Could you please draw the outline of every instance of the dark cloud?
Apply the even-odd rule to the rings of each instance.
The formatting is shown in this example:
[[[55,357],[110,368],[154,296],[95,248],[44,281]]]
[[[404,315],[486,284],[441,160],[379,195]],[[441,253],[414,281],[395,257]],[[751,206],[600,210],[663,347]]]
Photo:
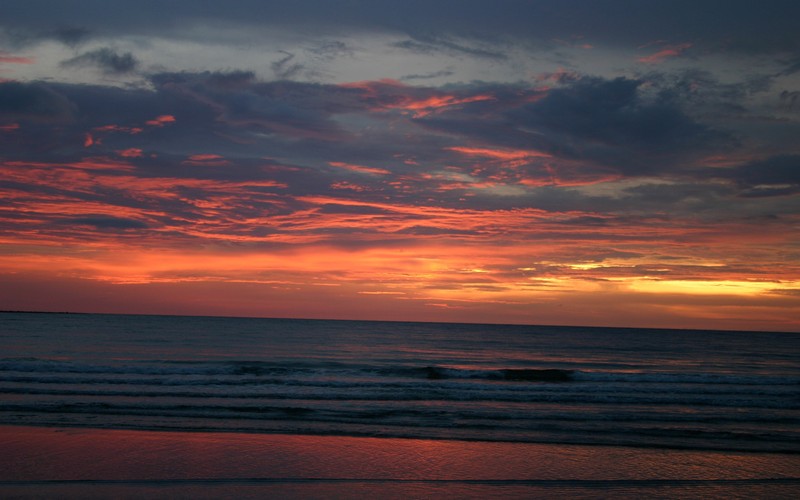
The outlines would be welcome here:
[[[0,82],[0,116],[6,120],[58,121],[63,121],[72,118],[75,107],[66,97],[44,84],[36,83]]]
[[[601,166],[629,176],[646,175],[667,171],[675,171],[694,158],[736,146],[734,138],[725,132],[716,130],[692,117],[684,111],[685,103],[666,90],[653,92],[646,88],[642,80],[624,78],[608,79],[587,76],[579,79],[569,79],[549,91],[537,91],[518,86],[485,84],[470,88],[470,92],[491,95],[494,99],[467,104],[444,115],[433,115],[419,119],[420,124],[432,129],[461,135],[466,138],[487,145],[543,151],[563,160],[583,162],[588,171],[602,171]],[[579,169],[571,175],[580,175]]]
[[[256,218],[275,209],[276,192],[288,196],[280,201],[294,207],[289,197],[319,195],[379,203],[429,203],[444,207],[494,209],[538,208],[545,210],[626,213],[666,210],[676,214],[736,209],[736,186],[742,194],[769,183],[772,196],[790,183],[791,166],[772,165],[769,171],[783,173],[782,180],[761,174],[757,166],[725,169],[726,183],[719,182],[721,170],[690,170],[687,160],[715,152],[717,134],[684,112],[681,99],[663,94],[666,84],[655,90],[634,79],[566,78],[549,91],[522,84],[476,83],[438,87],[404,85],[389,81],[338,85],[283,81],[260,81],[249,71],[189,73],[162,73],[151,76],[152,89],[131,90],[95,85],[5,83],[0,88],[1,97],[6,87],[28,96],[27,115],[34,116],[33,96],[68,104],[74,121],[67,135],[64,127],[36,128],[25,126],[0,135],[6,154],[22,160],[78,164],[88,156],[123,161],[132,167],[117,175],[135,176],[148,186],[156,179],[168,179],[175,197],[152,198],[148,207],[191,221],[202,212],[188,200],[204,200],[212,206],[220,194],[204,182],[179,182],[180,178],[218,182],[221,190],[234,190],[241,199],[224,208],[240,217]],[[609,172],[632,177],[668,173],[674,182],[637,186],[611,196],[569,188],[569,182],[589,183],[608,178]],[[534,150],[551,155],[506,163],[502,159],[467,155],[452,148],[469,146],[497,152]],[[383,207],[320,203],[319,215],[385,216]],[[137,194],[114,190],[110,181],[91,196],[112,196],[115,202],[136,210],[144,208]],[[588,215],[562,222],[571,227],[604,228],[608,219]],[[159,116],[173,116],[175,121],[160,127],[146,125]],[[195,154],[215,155],[212,162],[186,161]],[[25,99],[0,98],[0,106],[20,105]],[[436,231],[426,227],[407,230],[422,237]],[[121,152],[134,147],[141,156],[122,158]],[[332,166],[331,162],[361,166],[362,171]],[[380,175],[363,174],[365,167],[387,172]],[[85,134],[91,134],[96,143],[85,149]],[[552,185],[523,184],[525,178]],[[751,207],[740,209],[747,214],[760,212]],[[777,214],[777,206],[764,209]],[[45,150],[37,145],[52,142]]]
[[[741,75],[738,81],[722,82],[709,71],[694,68],[661,72],[650,72],[642,74],[639,78],[645,85],[678,103],[683,104],[683,110],[693,116],[700,116],[713,119],[726,119],[746,112],[751,96],[769,91],[773,84],[774,76],[757,74]]]
[[[656,96],[652,99],[646,99],[639,90],[642,82],[623,78],[608,80],[597,78],[584,78],[572,85],[552,90],[541,100],[508,114],[514,123],[555,140],[565,150],[575,157],[589,159],[620,168],[626,173],[644,173],[662,168],[664,161],[699,149],[707,151],[710,146],[724,138],[722,134],[714,131],[690,118],[666,95]]]
[[[328,40],[315,44],[305,50],[316,58],[329,61],[344,56],[351,56],[354,54],[354,50],[344,42],[337,40]]]
[[[369,215],[388,215],[392,213],[391,211],[383,208],[371,206],[357,205],[346,205],[330,203],[326,203],[318,209],[318,213],[329,214],[346,214]]]
[[[144,229],[149,226],[145,223],[138,220],[125,218],[97,215],[99,216],[89,216],[72,218],[61,222],[72,225],[88,225],[100,230],[117,230],[140,229]]]
[[[450,70],[440,70],[435,72],[420,74],[412,74],[404,76],[400,79],[405,81],[410,80],[422,80],[431,79],[450,76],[454,73]]]
[[[91,38],[92,32],[86,28],[74,26],[64,26],[53,29],[45,34],[55,39],[70,47],[75,47]]]
[[[297,63],[292,63],[296,56],[294,54],[284,51],[279,52],[283,54],[282,58],[270,64],[270,66],[277,79],[291,79],[296,76],[305,69],[304,65]]]
[[[762,160],[751,162],[737,167],[726,169],[722,175],[726,178],[735,182],[742,190],[742,195],[748,197],[759,197],[782,196],[800,193],[800,155],[779,155]]]
[[[794,58],[788,62],[787,67],[783,70],[778,75],[785,76],[791,75],[800,71],[800,56]]]
[[[447,228],[431,226],[415,225],[400,230],[395,233],[400,234],[405,234],[421,236],[425,236],[468,235],[475,235],[477,231],[464,229]]]
[[[754,53],[791,53],[800,51],[800,39],[796,35],[796,20],[800,15],[800,4],[792,0],[763,0],[756,5],[751,0],[675,0],[668,2],[641,2],[637,0],[578,0],[565,3],[558,0],[505,0],[500,8],[492,0],[405,0],[349,0],[345,6],[325,0],[299,0],[291,2],[243,0],[222,4],[189,0],[160,1],[116,2],[111,9],[105,0],[6,0],[3,5],[3,18],[0,23],[23,30],[47,26],[85,26],[89,29],[112,34],[142,34],[167,33],[185,24],[189,12],[194,21],[229,22],[262,27],[276,26],[327,32],[351,33],[355,30],[407,33],[412,39],[411,49],[434,48],[494,57],[499,55],[496,51],[483,49],[459,40],[503,40],[511,37],[540,43],[578,34],[593,42],[634,47],[656,40],[691,41],[711,49],[744,51]]]
[[[780,95],[780,101],[785,104],[786,108],[791,111],[794,110],[798,100],[800,97],[800,91],[789,91],[783,90]]]
[[[256,77],[254,72],[237,70],[238,71],[207,73],[208,84],[215,88],[234,90],[248,87],[256,82]]]
[[[334,113],[357,109],[355,91],[331,85],[284,81],[258,82],[251,80],[249,73],[235,72],[231,73],[168,73],[155,75],[151,78],[159,91],[181,99],[185,105],[211,110],[215,115],[216,125],[226,125],[230,130],[247,129],[250,133],[257,131],[297,138],[310,137],[326,140],[340,139],[345,132],[330,116]],[[233,89],[232,82],[237,83]]]
[[[132,72],[138,67],[139,61],[130,53],[119,54],[115,51],[107,47],[91,51],[62,62],[62,66],[93,66],[97,67],[107,74],[123,74]]]
[[[430,35],[420,35],[418,34],[411,39],[393,43],[392,46],[417,53],[428,54],[432,54],[438,52],[447,52],[459,55],[467,55],[485,59],[504,60],[508,56],[500,52],[479,47],[464,44],[440,36]]]

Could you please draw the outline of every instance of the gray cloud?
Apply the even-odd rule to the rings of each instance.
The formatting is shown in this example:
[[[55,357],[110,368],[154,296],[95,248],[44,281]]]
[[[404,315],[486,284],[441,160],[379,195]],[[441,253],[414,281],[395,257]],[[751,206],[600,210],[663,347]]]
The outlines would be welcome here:
[[[294,54],[284,51],[279,52],[284,55],[282,58],[270,64],[270,66],[277,79],[290,79],[296,76],[305,69],[304,65],[297,63],[292,63],[296,56]]]
[[[470,89],[472,93],[493,95],[494,99],[465,105],[444,116],[421,117],[420,124],[433,129],[461,135],[472,140],[501,147],[535,149],[549,153],[558,158],[582,162],[591,170],[603,165],[631,177],[681,169],[685,163],[699,156],[730,149],[736,145],[734,138],[724,131],[716,130],[692,117],[684,111],[683,103],[667,91],[650,93],[643,91],[643,81],[625,78],[607,79],[596,77],[585,77],[575,80],[570,79],[546,92],[505,85],[483,84]]]
[[[453,71],[449,70],[440,70],[435,72],[420,74],[410,74],[404,76],[400,79],[404,81],[413,80],[424,80],[450,76],[453,75]]]
[[[325,0],[299,0],[292,2],[240,0],[223,4],[185,0],[172,0],[168,5],[156,0],[141,0],[137,2],[115,2],[112,9],[105,0],[8,0],[4,2],[2,25],[35,32],[42,26],[83,26],[90,30],[112,34],[142,34],[167,33],[184,24],[189,12],[193,20],[211,23],[218,21],[257,26],[279,26],[350,33],[354,30],[404,32],[420,45],[430,44],[422,34],[434,34],[438,47],[480,55],[481,50],[453,39],[494,40],[512,38],[538,42],[546,42],[572,35],[613,45],[637,46],[655,40],[671,40],[677,35],[711,49],[743,51],[753,53],[800,53],[800,40],[796,35],[796,20],[800,15],[800,4],[792,0],[763,0],[756,5],[748,0],[710,0],[702,2],[679,0],[644,4],[637,0],[578,0],[567,3],[557,0],[532,2],[528,0],[505,0],[501,9],[491,0],[408,0],[401,2],[390,0],[349,0],[345,9],[338,3]],[[498,54],[489,49],[484,55],[492,57]]]
[[[506,55],[498,51],[485,49],[480,47],[466,45],[440,36],[430,35],[416,35],[411,39],[393,43],[392,46],[417,53],[428,54],[432,54],[438,52],[447,52],[459,55],[467,55],[487,59],[502,60],[507,59]]]
[[[45,34],[55,39],[70,47],[75,47],[90,39],[92,35],[92,32],[86,28],[75,26],[64,26],[53,29]]]
[[[139,61],[130,53],[119,54],[112,49],[106,47],[91,51],[62,62],[62,65],[67,67],[74,66],[93,66],[97,67],[107,74],[123,74],[132,72],[138,67]]]
[[[596,78],[584,78],[572,85],[552,90],[544,99],[509,113],[510,118],[518,125],[553,138],[577,157],[596,160],[604,164],[622,168],[626,173],[644,173],[662,166],[665,158],[670,159],[700,149],[705,151],[724,138],[723,134],[714,131],[690,118],[666,95],[657,96],[651,100],[644,99],[639,89],[642,82],[623,78],[608,80]]]
[[[249,71],[189,73],[162,73],[151,76],[152,90],[132,90],[90,85],[4,83],[0,87],[0,108],[19,116],[48,117],[54,112],[35,111],[37,99],[45,104],[41,109],[68,109],[74,118],[68,134],[63,127],[25,126],[0,136],[6,154],[34,161],[79,162],[87,156],[119,159],[118,152],[131,148],[143,149],[142,156],[125,159],[142,179],[197,179],[224,182],[273,181],[286,187],[252,187],[246,191],[252,199],[228,208],[244,218],[275,210],[274,199],[257,194],[320,195],[379,202],[416,203],[429,199],[444,207],[479,207],[485,209],[537,208],[559,211],[580,210],[595,213],[646,213],[668,209],[672,213],[778,213],[780,206],[737,208],[737,196],[773,196],[796,189],[795,156],[724,170],[690,169],[687,160],[715,153],[719,134],[683,112],[680,99],[653,93],[645,93],[639,80],[592,78],[566,79],[548,91],[521,85],[482,83],[425,88],[378,81],[351,86],[283,81],[260,81]],[[557,178],[564,182],[601,179],[610,171],[628,177],[665,174],[684,183],[642,185],[613,195],[592,194],[556,184],[504,193],[479,187],[492,184],[514,186],[520,178]],[[181,197],[148,202],[176,219],[194,220],[200,211],[186,201],[215,196],[204,184],[178,184],[173,189]],[[553,156],[510,167],[487,158],[470,158],[449,148],[456,146],[539,150]],[[376,207],[324,205],[320,214],[380,215]],[[376,176],[330,166],[329,162],[344,162],[388,171]],[[122,191],[111,195],[120,204],[141,210],[143,202]],[[563,223],[571,226],[602,227],[605,219],[588,216]],[[460,102],[417,117],[420,102]],[[186,162],[189,156],[201,153],[222,155],[226,162]],[[146,123],[161,115],[175,116],[175,123],[151,128]],[[86,132],[97,141],[90,149],[83,148]]]

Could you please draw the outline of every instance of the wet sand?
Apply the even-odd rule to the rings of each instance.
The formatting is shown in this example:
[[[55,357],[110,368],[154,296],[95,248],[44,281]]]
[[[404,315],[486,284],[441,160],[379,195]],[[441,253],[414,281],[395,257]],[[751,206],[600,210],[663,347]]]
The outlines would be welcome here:
[[[610,496],[618,498],[715,498],[787,498],[800,495],[800,455],[784,454],[710,452],[618,447],[296,435],[154,431],[0,426],[0,498],[226,498],[353,498],[369,496],[385,498],[560,498],[600,498]]]

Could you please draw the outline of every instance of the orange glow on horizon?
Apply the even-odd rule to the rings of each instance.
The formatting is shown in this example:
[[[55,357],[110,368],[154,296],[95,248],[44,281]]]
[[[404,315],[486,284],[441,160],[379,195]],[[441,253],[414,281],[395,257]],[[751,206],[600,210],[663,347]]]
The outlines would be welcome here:
[[[639,325],[658,314],[660,324],[703,325],[705,320],[727,327],[724,317],[742,318],[728,311],[736,304],[751,304],[778,329],[800,329],[793,313],[800,300],[800,267],[782,259],[773,251],[794,237],[783,230],[791,215],[782,216],[781,224],[741,220],[723,224],[693,220],[677,224],[670,218],[534,208],[486,208],[435,199],[390,197],[376,192],[384,174],[366,166],[330,161],[330,166],[363,175],[364,184],[340,184],[336,194],[292,194],[289,184],[268,178],[240,180],[140,176],[134,163],[99,156],[66,163],[0,161],[1,189],[0,222],[12,229],[0,234],[0,275],[9,280],[27,277],[34,282],[47,281],[54,294],[65,294],[78,285],[102,294],[124,290],[153,290],[137,299],[142,307],[172,297],[180,303],[182,293],[208,293],[197,313],[287,315],[279,309],[259,309],[266,301],[275,304],[325,304],[313,314],[336,314],[340,317],[487,321],[527,323],[576,321],[611,325],[636,303]],[[431,193],[447,193],[451,183],[482,189],[508,189],[508,182],[524,182],[518,177],[477,179],[454,168],[437,173],[412,172],[397,182],[424,182]],[[454,146],[451,152],[493,161],[516,161],[538,151]],[[41,296],[9,297],[3,300],[17,308],[44,307]],[[225,161],[220,154],[193,154],[186,157],[200,163]],[[226,300],[215,302],[211,290],[224,290]],[[279,169],[263,169],[258,175],[278,175]],[[686,323],[669,323],[670,314],[685,319]],[[133,147],[127,157],[136,158],[140,150]]]

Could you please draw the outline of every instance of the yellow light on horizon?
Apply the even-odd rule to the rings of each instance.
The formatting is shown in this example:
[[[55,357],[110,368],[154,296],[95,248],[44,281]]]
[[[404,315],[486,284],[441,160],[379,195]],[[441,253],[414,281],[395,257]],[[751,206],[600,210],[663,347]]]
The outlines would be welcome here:
[[[632,291],[650,293],[676,293],[710,295],[739,295],[750,296],[765,293],[776,288],[776,283],[772,282],[726,280],[715,281],[705,280],[668,280],[637,279],[629,281],[628,287]]]

